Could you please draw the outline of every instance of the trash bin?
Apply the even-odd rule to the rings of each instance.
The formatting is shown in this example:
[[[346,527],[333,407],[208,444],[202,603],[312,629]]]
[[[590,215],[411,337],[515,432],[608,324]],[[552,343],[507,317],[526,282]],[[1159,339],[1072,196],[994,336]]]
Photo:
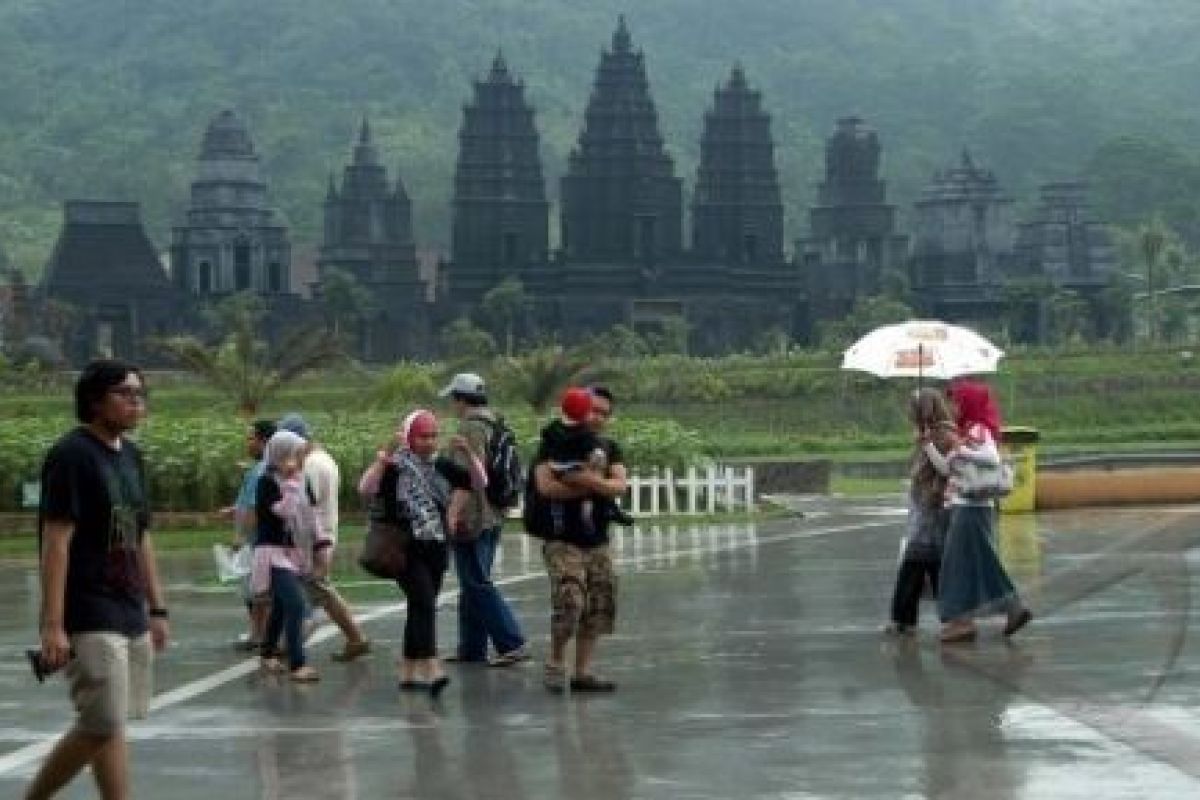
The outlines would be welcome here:
[[[1001,433],[1001,450],[1004,458],[1012,464],[1014,473],[1014,486],[1012,492],[1000,502],[1001,513],[1024,513],[1034,511],[1036,506],[1036,482],[1037,472],[1036,451],[1040,435],[1038,430],[1028,427],[1004,427]]]

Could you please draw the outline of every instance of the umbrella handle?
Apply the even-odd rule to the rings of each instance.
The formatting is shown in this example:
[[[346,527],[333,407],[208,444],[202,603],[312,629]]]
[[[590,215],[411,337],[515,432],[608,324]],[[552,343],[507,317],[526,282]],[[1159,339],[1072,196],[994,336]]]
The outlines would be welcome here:
[[[922,389],[923,377],[923,342],[918,342],[918,373],[917,388],[918,392]]]

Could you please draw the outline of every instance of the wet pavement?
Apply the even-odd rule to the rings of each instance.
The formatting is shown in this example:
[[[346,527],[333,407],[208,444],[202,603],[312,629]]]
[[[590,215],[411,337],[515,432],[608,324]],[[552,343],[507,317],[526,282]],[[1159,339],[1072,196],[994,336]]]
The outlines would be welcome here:
[[[599,652],[604,674],[621,684],[615,696],[557,697],[542,690],[538,661],[506,670],[451,666],[453,683],[440,703],[396,693],[392,666],[403,615],[386,586],[355,590],[377,650],[366,662],[343,667],[328,662],[337,637],[328,637],[312,649],[324,680],[307,688],[262,676],[227,645],[243,624],[233,592],[203,585],[211,568],[208,556],[172,557],[167,566],[177,642],[159,663],[156,711],[132,730],[135,794],[138,798],[330,798],[872,798],[1188,798],[1200,795],[1200,508],[1088,511],[1006,519],[999,548],[1039,619],[1010,646],[994,623],[975,645],[939,648],[931,604],[922,607],[924,630],[916,641],[894,641],[881,635],[903,519],[893,501],[797,501],[804,518],[700,528],[666,527],[626,535],[622,548],[620,630]],[[34,630],[36,581],[27,565],[0,565],[0,797],[17,797],[50,739],[71,717],[64,686],[34,684],[20,655]],[[546,651],[546,584],[535,549],[517,534],[508,538],[500,576],[540,656]],[[440,615],[442,646],[453,642],[455,615],[449,606]],[[83,775],[64,797],[93,797],[90,781]]]

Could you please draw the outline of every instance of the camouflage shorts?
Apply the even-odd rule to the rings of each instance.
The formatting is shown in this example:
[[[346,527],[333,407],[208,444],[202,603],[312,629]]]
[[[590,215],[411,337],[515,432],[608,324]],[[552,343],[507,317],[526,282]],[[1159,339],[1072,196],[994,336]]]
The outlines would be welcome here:
[[[561,542],[549,542],[544,545],[543,553],[551,582],[552,632],[557,638],[569,638],[577,633],[592,637],[611,634],[615,626],[617,580],[608,546],[585,549]]]

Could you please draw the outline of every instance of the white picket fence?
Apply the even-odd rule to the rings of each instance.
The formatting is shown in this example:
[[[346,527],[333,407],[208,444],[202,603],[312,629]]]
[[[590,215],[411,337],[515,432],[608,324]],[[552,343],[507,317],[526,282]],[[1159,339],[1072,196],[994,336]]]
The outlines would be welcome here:
[[[651,470],[648,474],[634,473],[629,477],[629,488],[621,503],[622,508],[636,517],[713,514],[719,512],[744,512],[751,513],[755,511],[755,475],[753,467],[739,467],[711,465],[702,469],[692,467],[680,474],[669,468]],[[518,507],[511,512],[511,516],[519,517],[522,510]]]
[[[648,475],[636,474],[630,477],[630,487],[622,505],[626,510],[636,516],[685,515],[713,514],[719,511],[755,511],[755,477],[753,468],[711,465],[700,471],[694,467],[678,475],[670,468],[652,470]]]

